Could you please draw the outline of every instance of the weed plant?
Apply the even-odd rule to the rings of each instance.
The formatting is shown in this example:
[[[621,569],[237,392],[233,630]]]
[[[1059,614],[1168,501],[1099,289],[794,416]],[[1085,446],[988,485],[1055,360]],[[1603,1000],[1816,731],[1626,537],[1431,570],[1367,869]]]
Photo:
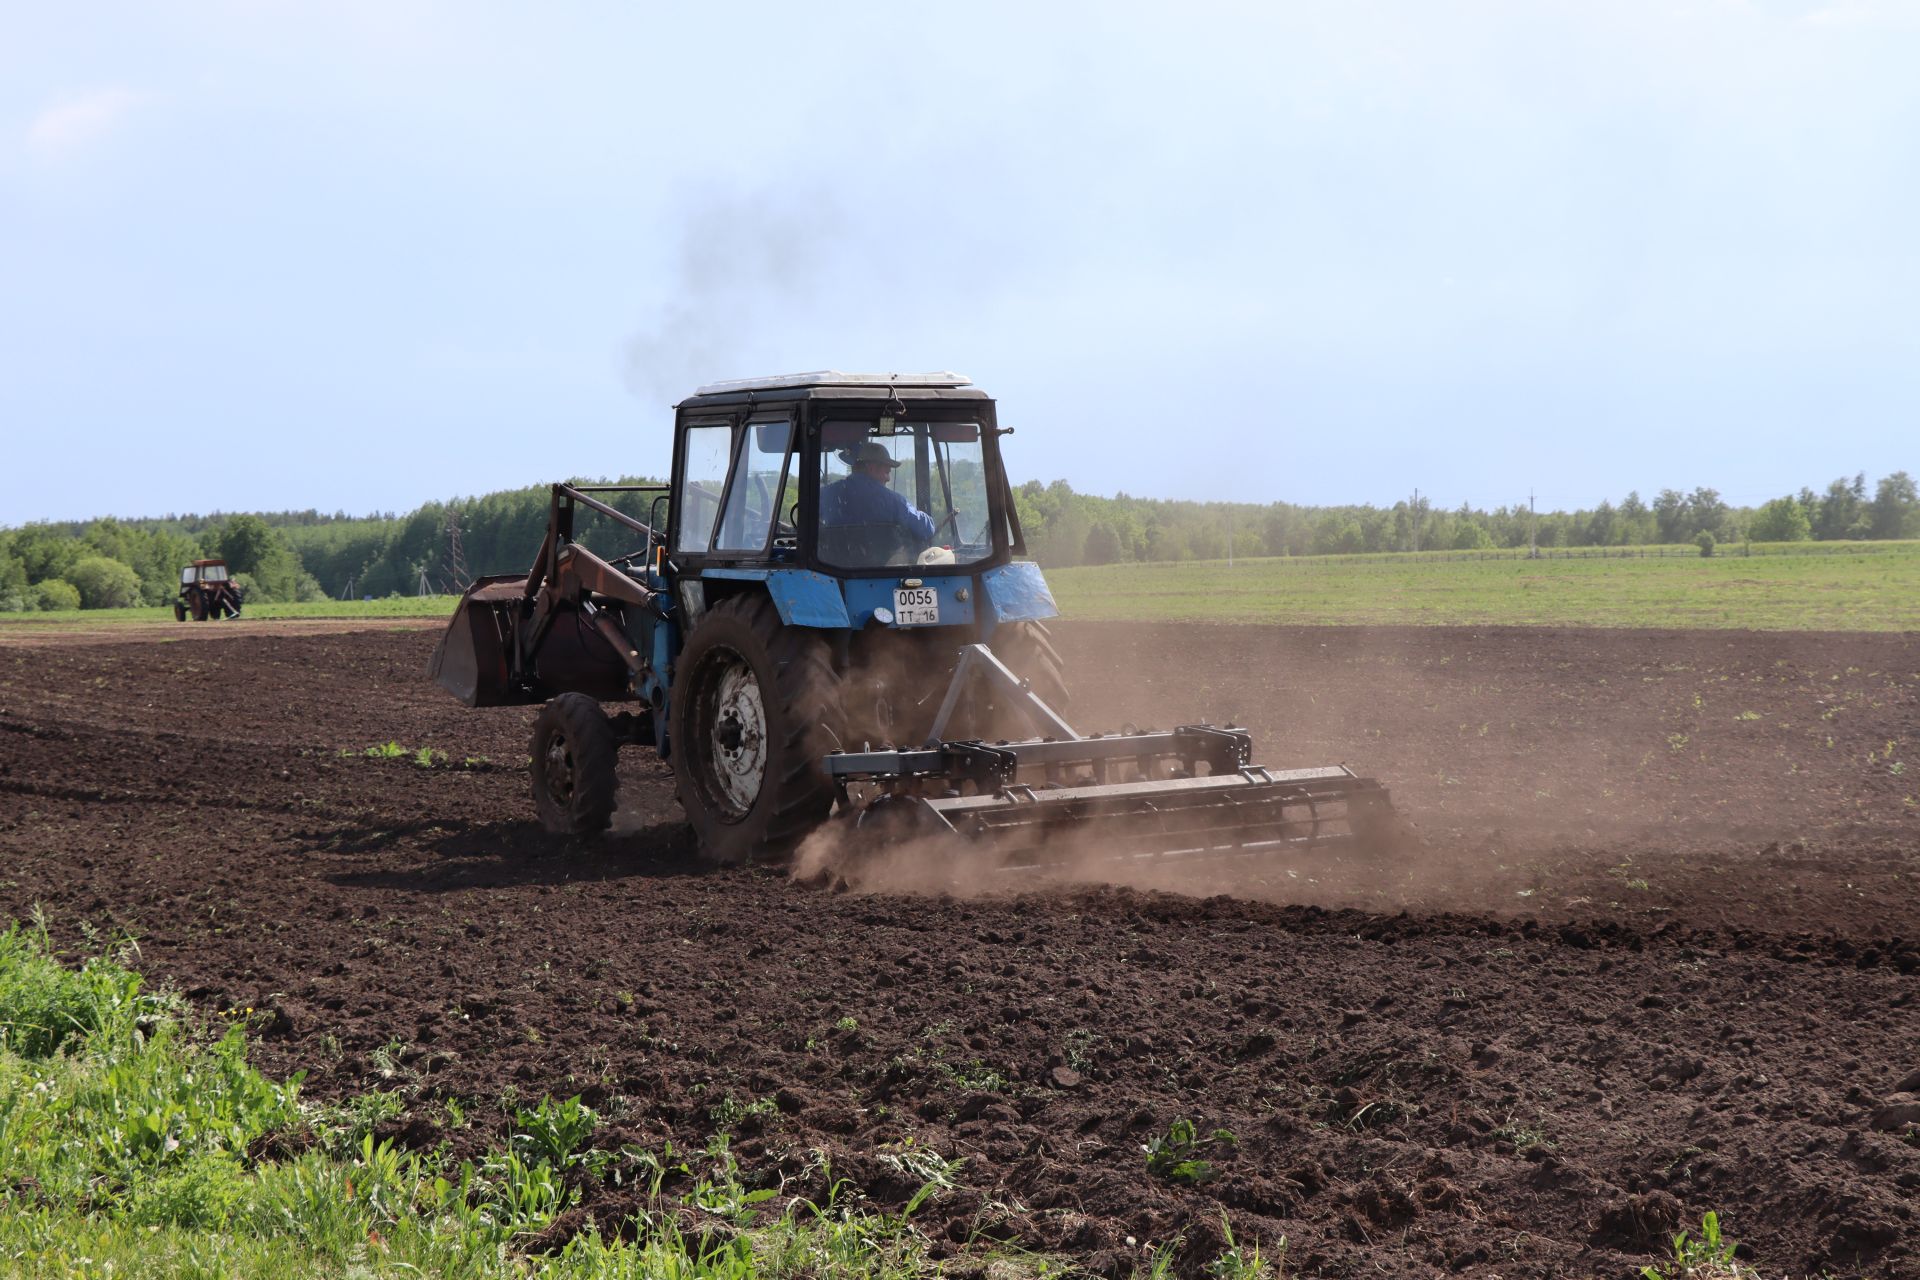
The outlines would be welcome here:
[[[1167,1133],[1150,1139],[1141,1149],[1145,1155],[1147,1171],[1154,1176],[1170,1181],[1196,1185],[1212,1181],[1219,1171],[1201,1155],[1223,1146],[1237,1145],[1237,1137],[1227,1129],[1215,1129],[1203,1139],[1190,1119],[1181,1118],[1172,1122]]]
[[[1709,1211],[1703,1217],[1700,1233],[1696,1237],[1683,1228],[1672,1240],[1673,1261],[1666,1265],[1651,1265],[1641,1269],[1642,1280],[1751,1280],[1755,1273],[1739,1265],[1735,1258],[1736,1244],[1721,1235],[1717,1213]]]

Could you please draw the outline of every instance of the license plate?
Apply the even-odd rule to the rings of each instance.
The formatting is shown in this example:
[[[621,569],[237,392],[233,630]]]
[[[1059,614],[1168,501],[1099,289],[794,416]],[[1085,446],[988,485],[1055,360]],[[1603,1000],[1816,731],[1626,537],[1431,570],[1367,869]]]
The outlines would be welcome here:
[[[897,588],[894,593],[894,615],[897,623],[907,625],[939,624],[939,595],[934,588]]]

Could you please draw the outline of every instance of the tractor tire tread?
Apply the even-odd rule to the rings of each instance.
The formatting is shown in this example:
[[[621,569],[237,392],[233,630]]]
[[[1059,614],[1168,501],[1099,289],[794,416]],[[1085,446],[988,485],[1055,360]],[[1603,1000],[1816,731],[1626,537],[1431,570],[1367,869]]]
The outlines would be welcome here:
[[[761,694],[771,722],[780,726],[779,742],[770,745],[766,783],[753,811],[740,824],[719,823],[701,810],[696,784],[688,776],[684,701],[676,701],[673,734],[677,795],[698,835],[702,858],[718,865],[783,862],[799,842],[828,818],[835,792],[820,762],[836,745],[829,727],[837,717],[841,681],[833,666],[830,647],[819,631],[783,624],[770,597],[748,593],[716,602],[692,632],[676,671],[689,674],[703,654],[715,620],[729,620],[734,628],[744,628],[761,650],[773,681]]]
[[[617,802],[618,783],[617,766],[619,743],[598,701],[584,693],[565,692],[548,701],[536,719],[533,734],[533,788],[536,806],[542,824],[557,834],[584,837],[598,835],[609,827]],[[544,784],[544,738],[556,726],[566,735],[574,760],[574,797],[566,807],[557,806]]]

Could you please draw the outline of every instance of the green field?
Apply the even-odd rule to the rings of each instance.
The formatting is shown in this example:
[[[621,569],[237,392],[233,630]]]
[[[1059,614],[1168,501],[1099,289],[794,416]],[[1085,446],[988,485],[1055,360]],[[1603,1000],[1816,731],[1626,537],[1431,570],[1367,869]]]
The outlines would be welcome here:
[[[1426,625],[1536,625],[1884,631],[1920,630],[1920,543],[1882,544],[1874,549],[1815,554],[1689,555],[1644,558],[1462,559],[1436,554],[1246,560],[1097,566],[1048,571],[1048,581],[1066,617],[1103,620],[1152,619],[1307,624]]]
[[[1345,625],[1535,625],[1885,631],[1920,630],[1920,542],[1756,547],[1750,556],[1734,546],[1710,559],[1685,548],[1622,558],[1558,552],[1542,559],[1468,558],[1452,553],[1252,559],[1102,566],[1047,570],[1048,580],[1066,617],[1094,620],[1150,619]],[[244,616],[252,620],[445,618],[453,612],[456,596],[249,605]],[[53,626],[174,622],[169,608],[0,614],[0,626]]]
[[[390,597],[364,601],[323,601],[303,603],[263,603],[246,605],[242,620],[317,620],[322,619],[449,618],[459,597],[451,596],[420,597]],[[188,626],[221,624],[176,624],[170,607],[139,607],[131,608],[40,612],[0,613],[0,625],[89,625],[120,623],[162,623]]]

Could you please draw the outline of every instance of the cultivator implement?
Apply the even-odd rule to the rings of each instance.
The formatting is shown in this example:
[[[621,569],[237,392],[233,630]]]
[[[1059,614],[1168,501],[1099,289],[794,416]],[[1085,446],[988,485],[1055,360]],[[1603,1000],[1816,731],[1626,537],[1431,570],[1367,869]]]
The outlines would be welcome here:
[[[824,763],[838,790],[841,812],[877,842],[949,837],[988,851],[1000,867],[1019,869],[1091,862],[1150,862],[1173,859],[1249,857],[1338,846],[1377,846],[1387,841],[1393,817],[1387,789],[1340,766],[1275,770],[1252,764],[1252,738],[1244,730],[1193,724],[1169,730],[1081,736],[983,646],[965,648],[929,743],[921,748],[835,752]],[[942,734],[969,683],[986,680],[1000,697],[1025,711],[1043,736],[1018,741],[942,740]]]

